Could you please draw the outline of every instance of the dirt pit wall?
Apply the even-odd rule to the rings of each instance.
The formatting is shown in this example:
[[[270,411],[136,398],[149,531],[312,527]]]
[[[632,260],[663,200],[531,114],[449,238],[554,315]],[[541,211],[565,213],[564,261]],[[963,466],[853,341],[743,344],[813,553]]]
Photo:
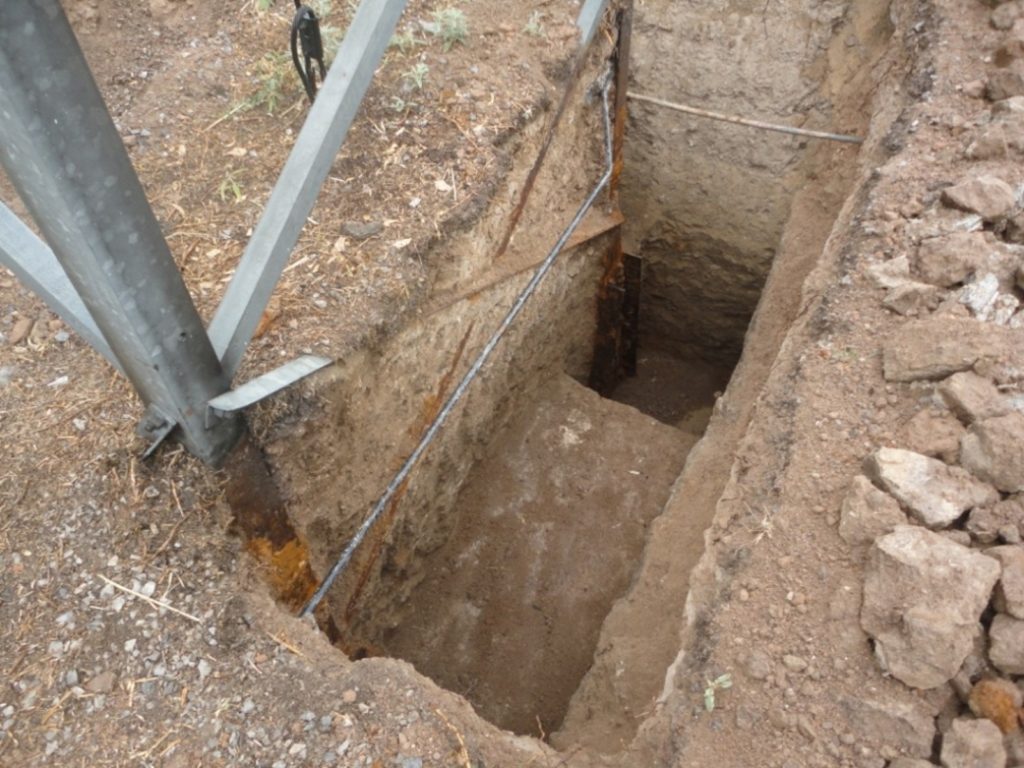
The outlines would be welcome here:
[[[645,340],[691,355],[734,364],[742,349],[744,334],[778,250],[795,195],[805,186],[816,165],[814,141],[691,116],[632,100],[623,184],[626,250],[645,259],[643,333]],[[723,5],[692,0],[661,0],[636,6],[632,91],[704,109],[790,126],[857,134],[866,126],[867,114],[849,108],[851,96],[892,33],[887,2],[832,2],[740,0]]]

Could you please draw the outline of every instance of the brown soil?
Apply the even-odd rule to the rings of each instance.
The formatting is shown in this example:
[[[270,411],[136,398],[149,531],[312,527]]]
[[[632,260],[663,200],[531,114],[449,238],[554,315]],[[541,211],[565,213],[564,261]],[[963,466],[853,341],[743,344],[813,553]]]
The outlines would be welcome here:
[[[660,264],[647,299],[674,355],[701,347],[731,363],[763,283],[741,358],[700,442],[566,384],[603,419],[653,436],[639,444],[592,428],[601,458],[554,459],[497,449],[574,425],[566,402],[531,414],[517,410],[555,370],[512,352],[469,408],[471,429],[452,437],[472,450],[435,459],[425,478],[477,476],[466,489],[444,488],[470,519],[522,496],[503,482],[544,461],[548,500],[563,492],[603,514],[557,517],[600,564],[549,551],[549,564],[584,570],[579,580],[546,573],[539,611],[521,604],[530,551],[509,558],[492,535],[468,572],[452,566],[476,539],[471,526],[437,528],[419,550],[392,546],[421,532],[411,516],[381,541],[368,619],[389,623],[412,593],[414,617],[383,638],[386,649],[432,671],[448,692],[394,658],[349,661],[316,629],[270,600],[265,581],[230,528],[223,481],[173,446],[146,465],[132,430],[142,411],[128,387],[5,272],[0,283],[0,765],[218,765],[501,766],[886,766],[901,754],[906,725],[892,712],[912,711],[941,724],[964,710],[949,685],[922,693],[882,674],[858,619],[865,552],[842,542],[835,529],[842,497],[866,455],[879,446],[900,446],[903,425],[935,400],[932,385],[886,383],[880,365],[880,344],[906,321],[880,306],[881,292],[863,274],[869,260],[912,251],[921,230],[952,218],[937,193],[972,168],[1023,181],[1018,164],[996,159],[969,165],[963,148],[989,114],[974,81],[986,77],[1003,34],[989,25],[989,4],[947,0],[856,3],[839,19],[840,4],[758,3],[640,3],[635,28],[639,87],[681,81],[700,105],[865,134],[863,148],[805,145],[719,127],[699,133],[634,109],[624,192],[629,251]],[[564,83],[576,3],[542,0],[513,6],[482,0],[464,5],[471,37],[446,53],[437,41],[388,57],[298,247],[240,379],[301,350],[344,358],[346,366],[257,410],[251,421],[322,570],[392,468],[380,457],[401,454],[437,398],[461,340],[471,352],[487,329],[460,327],[457,313],[505,290],[544,250],[594,178],[596,123],[581,105],[561,132],[567,139],[539,186],[535,210],[504,263],[492,264],[491,252]],[[206,317],[216,304],[305,113],[296,81],[286,81],[278,110],[232,110],[261,87],[266,52],[281,50],[289,8],[258,15],[252,4],[223,8],[187,0],[68,0],[66,6],[192,292]],[[727,373],[645,351],[647,376],[615,395],[672,424],[721,388]],[[457,663],[426,653],[424,639],[457,651],[450,624],[430,600],[479,606],[481,623],[545,653],[491,655],[480,638]],[[350,396],[402,366],[379,356],[395,338],[412,341],[437,370],[430,380],[398,379],[377,412],[352,413]],[[585,373],[584,324],[548,326],[533,316],[540,346],[578,377]],[[639,455],[661,469],[624,514],[598,503],[627,487],[601,485]],[[598,250],[574,250],[557,279],[594,275]],[[534,734],[562,725],[547,741],[512,736],[477,716],[462,693],[494,720]],[[678,314],[681,287],[694,296],[733,281],[736,288]],[[359,241],[341,232],[344,221],[381,222],[381,233]],[[419,61],[430,67],[424,89],[412,90],[403,74]],[[545,670],[511,688],[505,675],[531,663]],[[314,490],[341,477],[348,484],[315,508]],[[705,709],[708,683],[726,673],[733,682]],[[662,165],[678,180],[636,195]],[[632,556],[607,531],[628,518]],[[522,513],[554,525],[553,505],[537,502]],[[406,17],[412,29],[438,5],[416,1]],[[565,294],[565,317],[584,317],[589,303]],[[672,261],[680,252],[710,258],[718,267]],[[514,398],[498,386],[509,370],[518,376]],[[27,339],[9,342],[22,319],[34,321]],[[522,31],[539,12],[543,36]],[[673,210],[685,211],[683,227],[665,224]],[[6,185],[0,197],[23,214]]]
[[[413,593],[400,625],[384,635],[383,651],[412,662],[420,672],[470,700],[483,717],[517,733],[552,732],[560,725],[567,703],[591,663],[598,633],[610,606],[628,587],[652,519],[658,514],[696,438],[660,424],[630,408],[605,400],[563,375],[543,384],[530,410],[519,415],[495,441],[464,487],[456,503],[457,524],[445,545],[427,558],[426,577]]]

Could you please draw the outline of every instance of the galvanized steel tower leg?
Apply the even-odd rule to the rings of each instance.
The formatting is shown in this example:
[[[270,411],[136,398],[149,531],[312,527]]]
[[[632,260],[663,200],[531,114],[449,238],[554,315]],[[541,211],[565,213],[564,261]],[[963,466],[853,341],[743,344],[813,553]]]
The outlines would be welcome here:
[[[129,379],[158,421],[178,424],[185,447],[208,463],[219,464],[240,435],[241,422],[237,418],[216,419],[206,425],[207,401],[229,389],[229,382],[220,365],[109,114],[58,0],[1,0],[0,5],[0,160]]]

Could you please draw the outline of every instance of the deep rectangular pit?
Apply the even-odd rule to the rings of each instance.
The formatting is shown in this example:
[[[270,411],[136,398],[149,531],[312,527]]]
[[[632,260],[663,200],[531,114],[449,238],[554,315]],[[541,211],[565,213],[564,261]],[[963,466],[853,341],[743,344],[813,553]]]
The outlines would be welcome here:
[[[730,212],[749,204],[751,178],[727,177],[718,193],[719,218],[694,222],[687,208],[666,224],[667,187],[626,181],[627,244],[651,269],[643,288],[638,376],[621,384],[608,401],[577,383],[588,379],[595,334],[595,301],[609,236],[594,238],[564,253],[422,463],[400,491],[327,599],[323,622],[349,657],[395,655],[470,701],[489,720],[520,733],[550,735],[558,747],[578,741],[605,752],[619,749],[632,737],[657,693],[678,646],[688,574],[702,550],[702,538],[759,388],[799,304],[801,285],[819,253],[852,179],[856,152],[784,140],[771,156],[791,171],[783,186],[787,204],[757,222],[760,239],[747,231],[739,244],[706,233],[728,229]],[[270,450],[297,526],[310,543],[315,571],[325,572],[502,316],[552,238],[554,199],[564,209],[568,173],[584,190],[595,174],[597,128],[592,108],[581,102],[559,136],[514,252],[491,265],[478,256],[493,243],[476,231],[463,238],[475,255],[465,273],[448,263],[434,296],[378,348],[350,357],[321,388],[326,400],[315,425],[300,419]],[[884,5],[870,3],[834,29],[835,18],[818,19],[811,58],[851,69],[869,53],[831,44],[852,28],[862,30],[865,47],[885,43]],[[677,141],[673,130],[655,136],[645,117],[635,115],[631,129],[648,147]],[[838,113],[846,86],[854,96],[866,81],[844,70],[845,82],[817,83],[835,98]],[[722,392],[733,408],[695,451]],[[639,154],[637,176],[650,177],[663,157]],[[743,338],[769,268],[775,271],[747,338]],[[656,568],[674,556],[660,580],[643,569]],[[735,381],[728,383],[741,349],[747,349]],[[758,183],[776,184],[771,166]],[[810,69],[827,81],[832,69]],[[711,177],[699,179],[705,191],[715,185]],[[730,135],[725,145],[752,141]]]

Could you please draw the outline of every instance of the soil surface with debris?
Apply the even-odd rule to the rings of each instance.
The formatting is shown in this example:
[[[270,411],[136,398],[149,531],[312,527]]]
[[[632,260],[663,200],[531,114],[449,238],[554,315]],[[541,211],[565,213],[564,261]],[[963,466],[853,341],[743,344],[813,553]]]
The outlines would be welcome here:
[[[633,635],[657,634],[676,657],[646,671],[647,683],[623,692],[612,718],[591,706],[615,697],[585,687],[552,743],[500,730],[404,662],[380,657],[351,663],[315,628],[276,605],[231,527],[223,479],[172,446],[146,464],[133,431],[142,409],[129,387],[5,271],[0,280],[0,765],[293,766],[765,765],[900,768],[1024,765],[1020,720],[1024,654],[1024,457],[1021,185],[1024,181],[1024,2],[892,2],[894,41],[906,67],[877,73],[878,88],[897,86],[879,109],[855,167],[859,177],[833,231],[783,305],[771,278],[751,328],[745,366],[762,365],[767,380],[752,391],[729,388],[710,414],[709,436],[744,417],[737,450],[709,456],[680,432],[670,466],[710,467],[724,478],[687,595],[646,607],[629,621]],[[466,235],[507,170],[517,147],[536,137],[565,84],[577,4],[539,0],[514,6],[481,0],[464,4],[467,40],[449,47],[430,30],[439,5],[414,1],[312,215],[240,373],[242,380],[299,351],[339,357],[386,335],[435,290],[462,278],[476,246]],[[306,113],[299,84],[282,58],[291,9],[245,3],[226,9],[187,0],[67,0],[66,7],[200,311],[210,317]],[[673,574],[663,560],[688,544],[670,539],[649,553],[631,594]],[[786,310],[777,350],[755,362],[755,335]],[[669,423],[692,411],[667,396],[651,413]],[[257,443],[281,413],[270,403],[251,420]],[[720,388],[717,370],[706,369],[692,402]],[[340,31],[351,11],[339,3],[324,19]],[[618,653],[602,640],[591,678]],[[669,498],[667,514],[684,502],[685,482]],[[25,213],[5,184],[1,199]]]

